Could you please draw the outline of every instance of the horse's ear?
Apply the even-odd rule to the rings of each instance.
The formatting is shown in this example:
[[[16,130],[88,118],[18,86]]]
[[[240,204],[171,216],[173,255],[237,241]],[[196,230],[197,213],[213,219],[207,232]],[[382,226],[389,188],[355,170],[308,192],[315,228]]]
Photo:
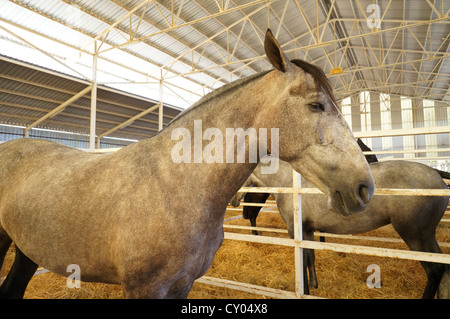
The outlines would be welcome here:
[[[266,54],[271,64],[278,70],[282,72],[288,72],[292,68],[292,64],[286,56],[282,51],[280,46],[275,38],[272,33],[270,29],[267,29],[265,39],[264,46]]]

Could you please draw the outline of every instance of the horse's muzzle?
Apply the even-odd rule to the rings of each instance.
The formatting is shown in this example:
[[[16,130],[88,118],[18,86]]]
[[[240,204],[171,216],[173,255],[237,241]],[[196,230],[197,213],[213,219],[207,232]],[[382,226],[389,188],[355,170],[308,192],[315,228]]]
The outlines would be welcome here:
[[[359,198],[358,198],[361,204],[365,208],[371,199],[373,195],[374,191],[374,188],[366,183],[364,182],[362,183],[360,183],[357,187],[357,193]]]
[[[374,185],[366,182],[361,182],[357,184],[355,191],[355,197],[351,196],[347,202],[344,198],[344,203],[349,213],[358,213],[364,211],[371,199],[374,193]]]
[[[336,191],[329,196],[328,207],[331,210],[342,215],[347,216],[356,213],[362,212],[366,208],[372,197],[374,193],[374,186],[365,182],[362,182],[357,184],[355,191],[355,193],[348,196],[343,195],[340,191]]]

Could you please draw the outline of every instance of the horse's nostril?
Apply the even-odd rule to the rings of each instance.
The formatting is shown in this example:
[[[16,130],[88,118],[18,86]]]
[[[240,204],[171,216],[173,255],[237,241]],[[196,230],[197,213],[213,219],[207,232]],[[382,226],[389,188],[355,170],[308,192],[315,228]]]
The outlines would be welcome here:
[[[372,193],[367,186],[368,185],[361,183],[363,184],[359,184],[358,188],[358,192],[357,192],[360,198],[363,202],[364,204],[368,204],[372,196]]]

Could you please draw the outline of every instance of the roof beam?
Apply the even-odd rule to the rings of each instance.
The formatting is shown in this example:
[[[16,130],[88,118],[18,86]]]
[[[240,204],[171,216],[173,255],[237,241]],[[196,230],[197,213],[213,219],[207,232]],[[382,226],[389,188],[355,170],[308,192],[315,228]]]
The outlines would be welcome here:
[[[191,48],[191,49],[177,56],[176,58],[162,66],[161,69],[170,68],[178,61],[184,57],[185,56],[193,52],[198,48],[207,43],[221,34],[228,31],[229,30],[233,27],[241,23],[245,20],[249,19],[249,17],[255,14],[270,5],[271,1],[268,2],[264,1],[264,4],[259,7],[251,12],[240,19],[239,19],[225,28],[217,32],[213,35],[207,39]],[[257,1],[260,2],[262,1]]]
[[[308,19],[306,14],[299,3],[298,0],[295,0],[295,4],[303,19],[312,39],[313,39],[316,44],[321,43],[321,39],[325,30],[327,26],[328,18],[327,19],[327,20],[324,25],[322,33],[322,35],[319,40],[319,29],[317,29],[317,32],[314,32],[311,24]],[[321,47],[325,55],[325,56],[330,64],[331,68],[335,67],[331,58],[330,57],[329,53],[326,51],[325,47]],[[327,18],[331,15],[333,11],[334,1],[333,2],[329,8],[324,8],[325,12],[328,10],[327,14]],[[348,88],[348,83],[345,82],[342,77],[340,73],[339,75],[339,79],[344,87]],[[335,43],[340,45],[340,41]],[[304,46],[302,50],[307,50]],[[336,13],[332,14],[336,15]],[[318,3],[315,4],[318,5]],[[323,1],[322,4],[323,6]],[[286,53],[288,52],[287,50]]]
[[[375,51],[388,51],[383,55],[387,55],[390,52],[398,52],[417,53],[421,54],[425,53],[425,54],[430,56],[442,54],[445,54],[445,52],[435,52],[427,50],[426,51],[409,49],[404,49],[392,48],[392,43],[390,48],[385,48],[375,47],[371,48]],[[354,49],[367,50],[367,48],[363,46],[356,45],[352,45],[353,50]],[[396,31],[399,32],[400,30]]]
[[[228,8],[217,13],[183,23],[179,25],[174,25],[167,28],[132,40],[127,42],[112,46],[112,47],[102,51],[100,53],[106,52],[113,49],[119,48],[130,45],[134,43],[142,42],[142,41],[157,35],[169,33],[171,31],[198,23],[207,20],[219,17],[220,16],[234,11],[244,9],[262,3],[267,3],[267,0],[255,0],[251,2],[237,7],[232,8]],[[265,4],[263,7],[268,6]],[[269,0],[272,1],[274,0]]]
[[[441,70],[444,65],[443,62],[445,60],[441,59],[443,60],[439,60],[431,71],[432,72],[425,72],[429,75],[426,78],[426,80],[431,79],[432,76],[434,80],[435,80],[437,76],[437,74],[440,74]],[[445,42],[447,45],[446,49],[442,53],[449,53],[450,43],[448,41],[450,34],[446,34],[448,35],[443,40],[441,44],[437,50],[433,54],[433,55],[441,53],[440,49],[444,47]],[[434,89],[435,82],[436,81],[432,81],[426,87],[422,89],[422,93],[424,94],[428,91],[428,95],[432,94],[431,93],[432,89]],[[430,41],[430,49],[432,49],[431,40],[432,37],[431,32],[431,25],[429,25],[425,42],[424,47],[426,47],[426,41]],[[419,70],[419,72],[421,72],[422,66],[422,61]],[[436,11],[432,11],[431,16],[430,14],[430,19],[432,18],[433,12],[437,12]],[[438,67],[438,69],[437,73],[433,73],[437,67]],[[443,4],[442,0],[441,1],[442,5]],[[424,57],[425,53],[423,53]],[[420,77],[420,73],[418,73],[419,75]],[[434,9],[435,10],[435,7],[433,7]],[[444,94],[443,99],[445,96]]]
[[[89,51],[73,46],[67,43],[45,35],[37,33],[34,31],[28,28],[10,21],[0,18],[0,21],[4,22],[13,26],[19,28],[28,32],[34,33],[47,39],[62,44],[71,48],[77,50],[82,53],[93,55]],[[152,75],[130,67],[113,60],[100,56],[97,58],[107,62],[115,65],[132,71],[149,78],[159,82],[159,78],[154,77]],[[45,70],[45,72],[50,73],[54,73],[60,76],[74,80],[84,84],[89,84],[90,81],[73,78],[69,75],[60,74],[49,70]],[[164,84],[172,86],[178,90],[182,90],[197,96],[201,96],[199,94],[177,85],[168,82]],[[145,98],[130,94],[131,93],[122,92],[120,93],[136,98],[146,100]],[[28,67],[39,69],[43,69],[37,66],[31,65],[23,63]],[[116,92],[118,91],[112,88],[104,87],[101,89],[105,89],[111,91]],[[2,60],[11,61],[6,57],[1,56],[0,59]],[[134,55],[136,57],[143,60],[145,62],[149,62],[141,57]],[[175,107],[168,105],[165,106],[172,108],[179,109],[178,107]],[[15,60],[14,63],[19,64],[21,63]],[[51,17],[48,17],[42,14],[44,16],[51,19]],[[83,79],[88,77],[82,76]],[[60,23],[60,21],[55,21]]]
[[[341,38],[324,42],[320,42],[313,44],[309,45],[305,47],[286,50],[286,53],[294,52],[300,50],[308,49],[331,45],[338,42],[347,41],[354,39],[363,38],[365,37],[378,35],[380,33],[392,32],[398,29],[403,29],[407,28],[416,27],[429,24],[442,22],[450,20],[450,17],[444,16],[446,17],[438,18],[433,20],[429,20],[421,21],[413,23],[406,23],[403,21],[399,22],[400,25],[395,27],[382,29],[376,31],[363,33],[356,35],[349,36],[345,38]],[[285,45],[291,43],[300,38],[304,36],[304,33],[298,37],[284,44]],[[358,22],[361,19],[353,19],[352,21]]]
[[[237,46],[239,42],[244,45],[256,55],[258,55],[257,51],[252,47],[246,43],[242,41],[237,40],[236,45]],[[205,10],[208,14],[214,14],[208,10],[205,6],[205,4],[196,0],[195,1],[195,3]],[[246,19],[248,20],[244,20],[242,30],[241,28],[242,31],[247,24],[248,21],[251,26],[251,19]],[[195,30],[203,35],[207,38],[207,35],[197,28],[193,27]],[[239,37],[240,38],[234,31],[230,29],[229,32],[231,35],[232,33],[235,38]],[[225,4],[222,0],[222,4],[224,5],[223,11],[227,6],[228,8],[229,2],[231,0],[228,0]],[[225,28],[226,26],[219,18],[215,20]],[[253,72],[257,72],[256,70],[249,65],[246,67]],[[234,54],[232,54],[227,62],[231,62],[232,57],[233,59]],[[215,44],[219,44],[216,42],[212,42],[213,45],[217,51],[218,51],[215,45]],[[239,6],[233,1],[233,4],[237,7]],[[245,14],[241,9],[240,11],[244,14]],[[226,49],[222,47],[225,51],[227,50]],[[234,73],[233,71],[229,73]],[[239,60],[239,58],[236,59]],[[215,81],[216,82],[220,80]]]
[[[119,129],[129,125],[133,123],[136,120],[144,116],[158,108],[162,104],[157,104],[145,110],[122,123],[103,133],[99,134],[97,137],[97,141],[98,141],[103,137],[112,133]]]
[[[353,24],[349,35],[346,29],[341,22],[336,20],[340,18],[338,12],[338,8],[337,4],[333,7],[333,3],[330,5],[322,0],[320,1],[322,8],[325,14],[327,8],[329,11],[327,18],[327,22],[330,15],[333,21],[334,29],[334,39],[340,39],[345,38],[352,35],[354,30],[355,24]],[[341,63],[345,55],[347,64],[348,65],[352,66],[357,64],[356,55],[351,45],[349,45],[351,41],[346,41],[345,50],[342,54]],[[344,85],[344,87],[350,88],[350,83],[348,82],[348,78],[343,75],[339,74],[339,78]],[[359,79],[364,80],[364,75],[358,72],[353,74],[354,78],[355,76]],[[342,42],[336,42],[334,45],[335,58],[336,56],[336,48],[337,44],[341,49],[343,47]],[[347,80],[347,85],[344,84],[343,78]],[[326,24],[323,28],[323,32],[326,30]],[[322,41],[322,36],[319,41]],[[333,66],[338,68],[338,65]],[[360,83],[356,81],[358,84]]]
[[[110,25],[96,36],[97,37],[94,37],[90,43],[90,45],[94,44],[96,40],[98,40],[104,35],[105,35],[104,40],[103,38],[102,43],[105,39],[107,34],[116,27],[116,26],[129,17],[136,11],[146,4],[152,0],[145,0],[140,3],[130,10],[120,18]],[[131,34],[131,29],[130,32]]]
[[[415,82],[400,83],[396,84],[392,84],[387,87],[385,85],[375,86],[371,86],[366,89],[369,90],[375,90],[380,89],[387,88],[390,90],[393,88],[404,87],[402,86],[413,87],[417,87],[425,81],[413,81]],[[348,94],[352,93],[357,92],[360,90],[358,89],[354,90],[340,91],[335,92],[338,94]],[[424,83],[429,83],[435,81],[433,80],[429,80]],[[435,90],[447,90],[445,89],[435,88]],[[427,97],[422,97],[425,98]]]
[[[52,117],[64,110],[65,108],[92,90],[92,85],[90,85],[75,95],[70,98],[48,113],[25,128],[25,137],[29,137],[29,130],[47,119]]]
[[[443,59],[448,58],[450,57],[450,53],[446,53],[445,55],[439,57],[433,56],[435,57],[429,57],[424,59],[410,60],[394,63],[382,65],[372,66],[364,66],[360,68],[356,69],[348,70],[343,71],[341,74],[348,73],[352,73],[358,71],[366,71],[374,69],[378,69],[382,68],[393,67],[401,65],[416,63],[418,63],[422,61],[439,60]],[[332,77],[337,75],[329,75],[329,77]],[[413,72],[416,73],[418,72]]]
[[[114,44],[110,44],[111,47],[102,51],[99,51],[99,54],[103,53],[115,48],[128,53],[132,52],[132,50],[125,47],[135,43],[140,42],[165,53],[174,58],[177,56],[176,53],[165,51],[149,42],[147,39],[148,34],[145,36],[140,38],[136,38],[138,28],[136,27],[135,33],[131,34],[132,26],[130,20],[130,34],[129,38],[125,40],[124,46]],[[169,8],[165,5],[155,0],[153,0],[153,4],[168,25],[168,28],[174,28],[179,19],[183,24],[186,22],[179,18],[180,16],[184,1],[181,4],[176,13],[175,13],[172,0],[172,8]],[[139,23],[143,21],[160,31],[162,29],[152,21],[145,18],[143,14],[139,17]],[[178,37],[171,35],[169,36],[184,46],[190,48],[189,44]],[[189,68],[193,65],[192,58],[189,62],[185,57],[181,62]],[[172,17],[171,21],[166,19],[163,11],[160,10],[167,10],[171,12]],[[127,10],[127,7],[123,4],[116,0],[110,0],[115,4]],[[118,24],[114,30],[120,30],[127,34],[127,30]],[[205,85],[189,77],[188,80],[200,86]],[[157,66],[160,70],[164,69],[164,66],[158,65],[152,61],[148,61]],[[215,78],[214,74],[211,74],[205,71],[205,74],[213,78]],[[216,63],[213,57],[205,57],[214,63]],[[182,88],[184,90],[195,95],[193,91]],[[170,71],[174,72],[165,67],[166,74]],[[198,61],[204,56],[202,52]],[[193,27],[196,30],[206,37],[205,35]],[[133,15],[137,15],[136,11]],[[138,39],[144,39],[141,41]],[[158,84],[160,79],[158,78]],[[110,22],[104,21],[108,23]]]
[[[20,104],[9,102],[0,101],[0,106],[6,106],[20,108],[40,112],[44,113],[49,111],[44,109],[23,104]],[[66,117],[85,120],[88,121],[90,120],[90,116],[81,115],[69,113],[62,111],[57,115],[62,115]],[[114,126],[121,124],[120,122],[101,118],[97,118],[97,124],[99,123]],[[152,128],[146,124],[142,125],[138,125],[134,124],[135,125],[130,125],[130,127],[157,132],[157,129]],[[18,118],[27,119],[31,119],[34,121],[39,118],[33,117],[28,117],[20,115],[17,115]],[[105,131],[109,129],[102,126],[97,125],[97,128]],[[158,121],[152,121],[152,124],[158,124]],[[54,122],[47,119],[48,124]],[[145,121],[145,119],[140,119],[140,121]],[[16,115],[13,113],[11,113],[11,116]],[[125,117],[124,115],[120,115],[121,117]],[[86,126],[87,128],[90,126]]]
[[[8,76],[0,73],[0,79],[5,79],[27,84],[37,87],[47,89],[54,91],[74,95],[78,93],[58,87],[46,85],[41,83],[12,76]],[[142,111],[142,109],[129,104],[122,103],[115,101],[97,97],[97,101],[100,102],[122,107],[122,108],[129,109],[135,111]],[[127,117],[126,114],[109,111],[98,109],[97,112],[100,113],[122,117]],[[60,104],[63,102],[57,100],[49,99],[45,99],[41,97],[29,95],[25,95],[30,98],[41,100],[52,103]],[[85,110],[89,110],[91,108],[86,106],[73,103],[71,106],[77,108]],[[0,89],[0,92],[17,95],[24,94],[15,91]],[[154,124],[158,122],[145,119],[141,119],[142,121]],[[156,103],[155,101],[151,101],[144,99],[142,100],[148,103]],[[47,112],[48,110],[33,108],[36,110],[43,112]],[[170,120],[174,118],[170,116],[166,115],[164,116]],[[105,90],[105,87],[100,87],[101,90]],[[122,92],[119,93],[128,96]],[[74,116],[72,113],[68,116]],[[168,107],[167,104],[163,106]],[[129,97],[137,98],[133,96]],[[116,93],[116,91],[111,91]],[[165,86],[169,88],[169,86]]]
[[[55,120],[48,120],[48,123],[51,123],[57,126],[52,128],[54,130],[60,130],[64,131],[82,133],[87,135],[89,131],[89,125],[76,124],[72,123],[59,121]],[[148,134],[139,133],[135,132],[123,132],[122,135],[127,135],[129,136],[124,138],[131,138],[132,135],[134,139],[145,138],[149,138],[157,133],[157,129],[147,129],[156,133],[151,132]],[[0,117],[9,117],[16,118],[21,120],[26,119],[30,120],[34,120],[37,118],[30,116],[13,114],[0,112]],[[75,127],[72,129],[67,129],[67,127]],[[61,130],[61,126],[65,128]],[[99,129],[98,125],[96,129]]]
[[[388,32],[398,32],[408,28],[429,24],[448,21],[450,17],[444,17],[429,21],[423,21],[419,20],[412,23],[405,22],[402,20],[398,20],[399,26],[387,29],[384,29],[373,32],[359,34],[355,35],[351,34],[348,36],[325,42],[317,42],[313,44],[309,44],[305,46],[287,50],[286,53],[295,52],[300,50],[304,51],[313,48],[318,48],[318,47],[331,45],[341,41],[349,41],[353,39],[362,38],[379,33]],[[218,65],[217,67],[222,67],[228,65],[240,63],[250,64],[264,58],[263,56],[258,56],[256,57]],[[307,35],[315,33],[311,28],[311,30],[282,45],[283,46],[298,40]],[[380,48],[371,48],[373,52],[377,50],[386,51],[410,51],[408,50],[398,49],[390,48],[392,49]],[[366,20],[358,19],[344,19],[338,18],[339,21],[344,20],[351,20],[354,24]],[[195,74],[203,71],[200,68],[199,70],[184,73],[181,75]],[[445,53],[437,52],[434,53],[426,52],[428,54],[433,54],[434,58],[438,58],[434,55],[445,55]],[[327,25],[322,24],[316,28],[325,28]],[[367,47],[362,46],[354,48],[361,48],[367,51]],[[386,64],[379,67],[387,67],[391,66],[390,64]],[[411,63],[416,61],[404,61],[404,63]],[[180,75],[169,76],[168,78],[176,77]],[[215,67],[207,68],[212,70]],[[380,66],[374,66],[373,68],[377,68]],[[352,70],[346,72],[356,72]],[[252,25],[251,21],[248,22]],[[386,18],[384,22],[387,22]],[[334,22],[336,19],[333,19]]]
[[[443,15],[443,13],[441,14],[432,3],[428,0],[426,0],[426,1],[429,5],[432,10],[436,13],[438,17],[442,17]]]
[[[84,79],[89,79],[87,76],[81,73],[67,65],[58,59],[56,57],[41,49],[37,46],[21,37],[15,33],[8,29],[0,25],[0,29],[8,33],[22,42],[36,50],[55,61],[59,64],[65,67],[71,71],[75,73]]]
[[[135,53],[131,50],[126,50],[126,48],[119,47],[119,50],[143,60],[144,62],[149,63],[160,69],[162,67],[154,61]],[[106,35],[102,41],[106,43],[112,47],[105,50],[97,50],[98,58],[115,64],[125,68],[129,68],[120,63],[101,56],[101,53],[107,51],[113,47],[115,47],[115,44],[108,42]],[[108,20],[104,17],[101,17],[95,14],[86,8],[80,7],[79,9],[84,12],[92,16],[92,17],[109,25],[113,24],[114,22]],[[116,30],[120,34],[122,32],[128,35],[132,42],[137,39],[134,39],[135,33],[133,33],[132,29],[127,30],[119,25],[117,25],[111,30]],[[133,69],[133,71],[144,75],[149,78],[153,79],[159,82],[160,79],[155,77],[150,74],[146,73]],[[194,95],[199,95],[192,91],[170,83],[168,84],[173,86],[180,90],[183,90]],[[114,0],[111,0],[112,2],[121,7],[125,10],[127,10],[125,6],[121,4]],[[203,84],[192,79],[188,79],[192,82],[200,86]],[[144,40],[141,42],[153,48],[156,48]],[[52,17],[42,13],[37,12],[48,18],[52,19]],[[72,3],[68,0],[61,0],[68,4]],[[87,34],[94,39],[95,36],[91,34]],[[151,24],[153,26],[148,20],[142,19],[146,22]],[[83,51],[83,49],[77,48],[78,50]],[[160,47],[155,49],[160,50]],[[125,38],[127,42],[129,40]],[[135,11],[133,14],[136,15]],[[169,54],[171,56],[175,55]],[[141,21],[140,17],[138,16],[140,20]]]

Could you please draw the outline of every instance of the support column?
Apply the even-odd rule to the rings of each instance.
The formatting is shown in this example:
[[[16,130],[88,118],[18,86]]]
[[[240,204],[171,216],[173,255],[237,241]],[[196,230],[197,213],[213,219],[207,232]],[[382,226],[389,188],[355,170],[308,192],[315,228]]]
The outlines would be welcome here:
[[[304,280],[303,257],[303,248],[296,246],[295,249],[295,293],[297,298],[301,298],[304,294]],[[302,240],[303,231],[302,233],[302,218],[301,195],[295,192],[293,195],[293,202],[294,224],[294,239],[295,243],[300,243]],[[301,189],[301,175],[294,170],[292,170],[293,176],[293,189]]]
[[[93,57],[93,63],[92,84],[91,99],[90,122],[90,132],[89,147],[90,151],[94,151],[96,146],[96,112],[97,90],[97,53],[98,55],[97,48],[97,42],[95,42],[95,51]]]
[[[416,98],[411,100],[412,106],[413,122],[414,128],[420,128],[425,127],[424,122],[424,118],[423,101],[424,100]],[[416,135],[414,136],[415,142],[415,149],[426,149],[426,140],[425,135]],[[426,153],[415,153],[416,158],[417,157],[426,157]]]
[[[159,103],[160,101],[158,116],[158,131],[161,131],[163,128],[163,110],[164,106],[163,101],[163,79],[162,76],[160,80],[159,97]]]
[[[381,117],[380,98],[380,94],[377,92],[370,92],[369,94],[370,112],[370,119],[371,131],[380,130],[381,130]],[[375,137],[377,138],[372,138],[372,143],[371,147],[373,151],[383,150],[382,143],[382,138],[380,137]]]
[[[352,126],[352,132],[361,132],[361,108],[359,94],[355,95],[351,95],[351,106]]]
[[[27,138],[29,137],[29,131],[34,127],[46,120],[51,118],[55,116],[59,113],[63,111],[68,106],[73,103],[77,100],[82,97],[86,94],[92,89],[90,85],[84,89],[67,100],[34,122],[26,127],[25,130],[24,137]]]
[[[401,104],[401,100],[400,96],[394,96],[394,97],[395,98],[390,100],[391,106],[391,110],[392,128],[393,130],[398,129],[402,129],[403,127],[402,117]],[[393,150],[404,150],[403,136],[394,136],[393,138],[392,136],[393,146]],[[404,158],[404,154],[394,154],[393,157],[396,158]],[[391,95],[391,99],[393,96],[394,95]]]
[[[445,104],[446,103],[435,101],[436,122],[436,126],[447,126],[449,125],[447,115],[447,108]],[[448,132],[443,134],[437,134],[437,144],[438,148],[449,148],[449,136]],[[439,151],[438,156],[450,156],[450,152],[440,152]]]

